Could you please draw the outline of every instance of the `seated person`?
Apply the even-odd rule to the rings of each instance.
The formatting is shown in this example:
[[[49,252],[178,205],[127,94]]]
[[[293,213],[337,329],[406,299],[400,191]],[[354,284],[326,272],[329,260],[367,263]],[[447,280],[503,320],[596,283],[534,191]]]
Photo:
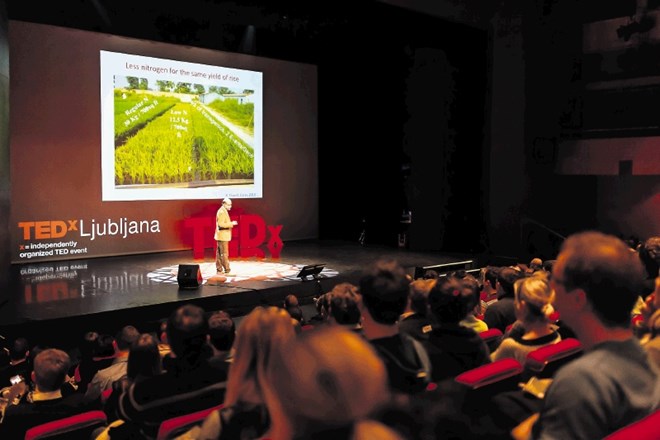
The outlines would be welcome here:
[[[298,322],[300,326],[306,325],[306,323],[302,309],[300,306],[298,298],[294,294],[290,294],[285,297],[283,304],[283,308],[288,312],[290,316]]]
[[[505,333],[507,327],[515,322],[516,318],[514,308],[514,282],[526,275],[521,270],[511,267],[503,267],[497,271],[497,290],[498,300],[487,308],[484,315],[484,319],[489,329],[496,328]]]
[[[119,400],[124,392],[133,384],[138,382],[158,375],[162,373],[162,361],[157,338],[153,335],[148,333],[144,333],[139,335],[137,339],[131,345],[129,351],[126,368],[126,373],[124,377],[112,383],[112,391],[105,402],[103,408],[108,418],[110,425],[107,430],[107,434],[112,438],[127,438],[140,435],[137,425],[128,424],[124,424],[122,420],[117,418]]]
[[[385,364],[388,374],[389,383],[392,391],[403,397],[409,394],[424,391],[431,378],[431,365],[423,345],[415,339],[399,331],[398,321],[406,306],[410,288],[410,281],[403,267],[394,259],[381,259],[368,266],[360,278],[361,312],[363,319],[363,334],[376,350]]]
[[[511,331],[507,333],[496,350],[490,355],[493,361],[505,358],[514,358],[524,365],[527,355],[538,348],[559,342],[561,338],[555,325],[549,320],[549,316],[554,312],[552,305],[554,298],[554,291],[550,288],[547,276],[544,271],[537,271],[533,275],[516,281],[514,306],[517,320]]]
[[[96,372],[88,386],[85,395],[85,402],[91,402],[100,398],[103,392],[112,388],[112,382],[120,379],[126,375],[127,364],[130,348],[132,343],[137,340],[140,334],[134,326],[130,325],[125,325],[117,334],[115,338],[114,349],[114,358],[111,365]]]
[[[573,330],[584,348],[583,355],[567,364],[557,371],[545,395],[540,412],[519,425],[512,433],[515,438],[528,438],[531,429],[532,439],[602,439],[611,433],[640,419],[657,410],[660,403],[660,373],[653,367],[647,354],[633,334],[630,323],[630,314],[644,280],[643,269],[638,257],[617,237],[593,231],[586,231],[569,236],[563,243],[554,268],[551,283],[556,295],[555,303],[562,317]]]
[[[259,438],[270,426],[270,416],[264,401],[265,395],[264,387],[267,372],[272,369],[273,353],[281,351],[283,346],[296,337],[291,319],[284,310],[274,307],[259,307],[252,310],[240,324],[235,345],[235,355],[229,371],[226,396],[223,408],[209,414],[200,427],[193,428],[188,434],[190,438],[211,439],[252,439]]]
[[[317,313],[308,320],[307,323],[308,325],[317,326],[326,323],[328,317],[329,299],[329,293],[325,293],[316,298],[315,299],[315,306]]]
[[[429,306],[436,322],[428,340],[424,342],[431,362],[432,380],[436,382],[445,379],[452,378],[465,371],[490,362],[490,352],[485,342],[474,330],[461,326],[460,322],[465,318],[474,300],[473,288],[469,285],[467,281],[449,277],[441,277],[429,294]]]
[[[361,313],[359,307],[360,297],[357,286],[347,282],[338,284],[328,293],[329,297],[328,322],[331,324],[341,325],[355,332],[362,333],[361,318]]]
[[[390,396],[386,369],[377,352],[363,338],[344,328],[337,326],[327,326],[318,330],[302,334],[299,339],[290,341],[286,346],[278,346],[271,354],[272,366],[265,370],[266,403],[272,418],[270,428],[262,438],[289,440],[343,439],[348,440],[388,440],[401,439],[397,433],[371,418],[376,411],[390,402]],[[332,350],[328,350],[328,340],[331,344]]]
[[[0,370],[0,388],[8,387],[12,385],[10,379],[16,376],[20,376],[25,380],[29,380],[29,376],[32,369],[29,360],[30,347],[26,338],[20,337],[14,340],[9,349],[9,364],[1,369]]]
[[[460,321],[460,325],[471,329],[478,333],[488,330],[487,324],[481,319],[477,317],[480,313],[481,306],[480,303],[480,297],[481,287],[477,279],[473,276],[468,274],[463,279],[463,281],[471,290],[473,292],[468,305],[468,312],[465,318]]]
[[[155,437],[161,422],[166,419],[212,407],[223,403],[226,378],[207,362],[209,351],[207,344],[208,325],[204,311],[201,307],[191,304],[185,304],[176,309],[169,317],[166,330],[168,342],[174,356],[171,360],[166,372],[131,384],[121,395],[118,407],[118,418],[138,426],[142,435],[148,437]]]
[[[655,278],[655,291],[648,296],[641,313],[643,317],[641,324],[642,330],[640,338],[640,342],[648,354],[651,361],[660,369],[660,277]]]
[[[234,321],[228,312],[220,310],[212,313],[208,320],[209,331],[208,338],[208,343],[212,350],[212,354],[208,361],[215,368],[227,372],[232,358],[232,349],[236,335],[236,329]]]
[[[74,393],[66,397],[62,397],[61,388],[67,379],[67,373],[70,367],[70,359],[67,353],[59,349],[49,348],[42,351],[35,357],[33,370],[31,374],[35,389],[22,397],[17,404],[8,404],[4,412],[4,416],[0,425],[0,437],[4,440],[22,440],[27,430],[35,426],[83,412],[93,408],[82,406],[82,393]],[[19,393],[28,389],[26,383],[22,382],[14,386]]]
[[[432,329],[432,322],[428,305],[428,294],[438,280],[434,278],[427,279],[426,278],[413,280],[410,284],[408,299],[404,313],[399,317],[399,332],[410,336],[418,340],[423,340],[428,339],[428,335]]]

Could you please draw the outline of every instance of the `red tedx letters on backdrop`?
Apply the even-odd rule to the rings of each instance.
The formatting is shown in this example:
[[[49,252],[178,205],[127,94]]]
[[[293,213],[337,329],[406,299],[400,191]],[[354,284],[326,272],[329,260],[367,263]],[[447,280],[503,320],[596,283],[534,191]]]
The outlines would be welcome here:
[[[283,245],[280,235],[283,225],[267,225],[261,216],[253,214],[243,214],[238,217],[238,225],[232,229],[232,239],[229,245],[229,257],[251,258],[249,257],[266,258],[265,252],[261,247],[267,239],[267,248],[272,258],[278,259]],[[192,229],[193,255],[194,259],[203,259],[205,246],[209,236],[213,236],[213,231],[215,227],[215,218],[206,216],[188,218],[184,220],[184,228]]]

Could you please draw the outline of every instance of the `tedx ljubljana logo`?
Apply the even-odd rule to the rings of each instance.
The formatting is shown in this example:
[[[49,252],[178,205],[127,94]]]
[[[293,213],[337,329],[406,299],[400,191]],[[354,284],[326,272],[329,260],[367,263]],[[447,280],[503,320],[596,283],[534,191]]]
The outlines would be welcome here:
[[[94,219],[87,221],[82,219],[74,220],[55,220],[18,222],[17,226],[22,233],[22,239],[26,242],[19,246],[19,258],[28,259],[35,257],[43,257],[82,254],[88,254],[88,247],[82,247],[74,238],[81,238],[91,241],[105,237],[117,237],[126,238],[131,235],[150,233],[160,233],[160,225],[158,220],[129,220],[126,218],[110,219],[100,222]],[[47,242],[42,240],[65,239],[65,241]]]

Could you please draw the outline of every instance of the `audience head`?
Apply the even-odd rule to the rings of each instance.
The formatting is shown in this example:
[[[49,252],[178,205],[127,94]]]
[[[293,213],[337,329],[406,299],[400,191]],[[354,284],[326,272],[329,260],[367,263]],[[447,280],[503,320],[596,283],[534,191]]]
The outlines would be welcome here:
[[[639,257],[643,264],[646,271],[646,279],[653,279],[660,275],[659,268],[660,270],[660,236],[653,236],[644,241],[639,247]]]
[[[208,341],[217,351],[228,351],[232,348],[236,334],[236,329],[234,321],[229,313],[225,311],[216,311],[211,314],[208,319]]]
[[[473,311],[479,305],[480,301],[481,285],[476,277],[470,274],[466,274],[461,280],[464,288],[468,289],[471,293],[470,302],[467,304],[468,312]]]
[[[430,292],[428,299],[430,309],[436,319],[443,324],[457,323],[466,318],[468,312],[474,308],[474,295],[473,286],[467,281],[451,277],[440,277]]]
[[[427,269],[424,273],[422,278],[425,279],[437,279],[439,278],[439,274],[436,270],[432,269]]]
[[[414,312],[422,316],[427,316],[428,312],[428,297],[431,290],[437,281],[437,278],[433,279],[417,279],[410,283],[409,297],[410,309]]]
[[[262,386],[266,372],[271,369],[273,351],[280,351],[280,347],[296,336],[290,315],[284,310],[277,307],[263,307],[259,306],[254,309],[242,320],[238,329],[234,346],[234,359],[229,369],[225,405],[232,405],[240,401],[259,403],[263,403]]]
[[[304,315],[298,299],[294,294],[288,294],[283,302],[283,307],[288,313],[292,319],[296,321],[294,324],[298,324],[299,328],[302,324],[304,319]]]
[[[318,315],[325,320],[328,318],[329,300],[329,292],[321,295],[315,299],[315,305]]]
[[[407,303],[410,284],[409,280],[404,269],[397,261],[380,259],[366,269],[359,281],[359,290],[362,297],[362,302],[372,319],[379,324],[394,325],[404,311]]]
[[[497,276],[497,280],[499,284],[500,289],[499,296],[501,298],[505,297],[514,298],[514,283],[519,279],[523,278],[525,275],[521,270],[515,269],[511,267],[502,267],[498,272]]]
[[[82,359],[89,359],[94,356],[95,348],[100,334],[95,331],[89,331],[84,334],[79,348]]]
[[[135,327],[131,325],[127,325],[120,330],[115,337],[115,341],[116,345],[118,351],[128,351],[130,348],[132,343],[137,340],[140,335],[139,331]]]
[[[361,315],[359,307],[360,296],[356,285],[346,282],[335,285],[329,293],[329,308],[328,313],[331,320],[341,325],[354,325],[360,323]]]
[[[484,272],[484,288],[489,288],[490,290],[497,289],[498,275],[500,267],[492,266],[488,266]]]
[[[20,360],[27,359],[30,351],[30,347],[28,342],[26,338],[22,337],[19,337],[14,340],[13,344],[9,348],[9,357],[11,361],[16,361]]]
[[[542,271],[537,271],[531,276],[520,279],[515,282],[515,294],[516,312],[518,319],[524,322],[528,322],[545,321],[554,310],[552,304],[554,300],[555,293],[550,287],[548,277],[546,273]]]
[[[67,377],[67,373],[70,367],[70,359],[67,353],[61,350],[52,348],[48,348],[43,350],[35,356],[32,375],[38,391],[45,392],[50,392],[60,390],[61,386],[65,383]]]
[[[286,310],[294,322],[294,325],[301,326],[304,319],[304,315],[302,309],[298,306],[295,306],[291,307],[286,309]]]
[[[201,307],[191,304],[187,304],[177,308],[170,316],[168,320],[166,329],[167,337],[171,350],[178,359],[189,364],[194,364],[198,362],[204,352],[203,348],[206,341],[208,330],[208,326],[204,311]]]
[[[287,423],[295,438],[324,438],[322,433],[345,428],[350,432],[355,423],[368,417],[389,402],[390,397],[385,366],[373,347],[362,337],[347,329],[337,326],[327,326],[303,333],[295,340],[273,351],[273,366],[268,373],[267,405],[274,417],[274,424]]]
[[[132,343],[129,351],[129,355],[127,363],[127,376],[130,380],[134,381],[139,378],[150,377],[160,374],[162,370],[161,358],[158,345],[158,341],[151,333],[139,334],[137,339]]]
[[[563,320],[572,328],[579,323],[584,312],[592,313],[604,327],[629,327],[631,311],[638,298],[645,276],[643,267],[637,255],[631,252],[626,244],[619,238],[594,231],[588,231],[570,235],[563,243],[553,271],[552,282],[556,295],[556,303]]]
[[[96,345],[94,351],[94,358],[104,358],[114,356],[115,353],[114,348],[115,341],[114,337],[108,334],[99,334],[96,340]]]
[[[287,309],[291,307],[295,307],[299,306],[299,301],[296,295],[292,294],[290,294],[285,297],[283,304],[283,308]]]
[[[533,258],[530,262],[528,268],[529,266],[530,271],[535,272],[540,270],[543,269],[543,261],[539,258]]]
[[[544,260],[543,265],[543,269],[547,274],[549,278],[550,279],[552,275],[553,268],[556,261],[557,260],[553,259],[551,260]]]

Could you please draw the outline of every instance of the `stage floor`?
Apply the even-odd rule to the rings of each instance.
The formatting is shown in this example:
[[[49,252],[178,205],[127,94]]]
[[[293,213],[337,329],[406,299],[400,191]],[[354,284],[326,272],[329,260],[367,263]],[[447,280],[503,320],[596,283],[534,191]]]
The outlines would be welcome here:
[[[60,329],[76,327],[78,332],[85,328],[109,326],[117,330],[122,323],[155,322],[165,317],[181,303],[192,302],[208,310],[226,310],[234,316],[244,315],[257,305],[279,305],[287,294],[296,294],[303,304],[311,304],[314,297],[328,291],[337,283],[346,281],[357,283],[362,267],[382,257],[395,258],[412,274],[415,267],[451,263],[469,260],[472,256],[430,252],[416,252],[405,249],[363,245],[358,243],[302,240],[284,243],[279,259],[232,259],[232,272],[236,275],[226,278],[216,276],[213,250],[208,248],[203,260],[194,260],[192,250],[163,253],[15,265],[10,266],[10,291],[4,302],[0,304],[0,334],[22,332],[39,327],[42,334],[50,327]],[[176,281],[179,264],[199,264],[204,281],[197,289],[181,289]],[[317,279],[301,280],[297,275],[302,266],[321,263],[326,265]]]

